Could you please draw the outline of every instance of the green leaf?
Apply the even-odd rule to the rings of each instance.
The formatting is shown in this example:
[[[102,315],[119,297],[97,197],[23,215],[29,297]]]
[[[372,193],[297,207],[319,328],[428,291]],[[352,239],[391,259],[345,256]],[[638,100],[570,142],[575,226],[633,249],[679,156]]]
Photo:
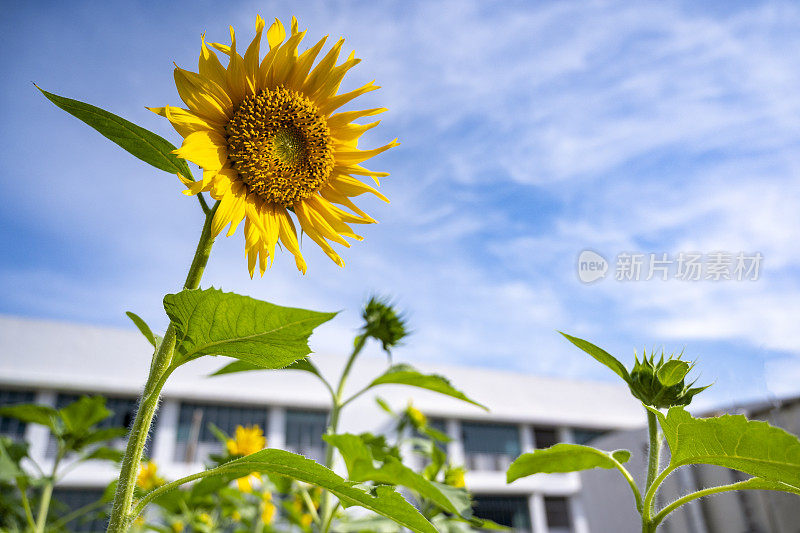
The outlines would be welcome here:
[[[784,483],[768,480],[761,478],[755,477],[750,479],[740,485],[738,490],[772,490],[792,493],[800,495],[800,489]]]
[[[24,472],[19,466],[19,460],[15,461],[9,452],[6,447],[7,442],[4,439],[0,441],[0,482],[13,483],[17,478],[26,476]]]
[[[92,426],[108,417],[112,414],[105,406],[105,398],[98,396],[91,397],[83,396],[74,402],[59,410],[58,413],[64,424],[66,432],[75,438],[82,438],[87,434]]]
[[[582,350],[613,371],[627,383],[629,380],[629,375],[627,370],[623,364],[613,356],[604,350],[587,341],[567,334],[562,332],[559,332],[569,341]]]
[[[276,449],[266,449],[224,464],[207,472],[211,476],[222,476],[229,481],[256,472],[285,475],[297,480],[318,486],[329,491],[340,500],[345,507],[360,506],[391,519],[417,533],[437,533],[435,528],[410,504],[392,488],[387,486],[378,486],[369,492],[343,479],[327,468],[303,456]],[[214,477],[205,477],[198,485],[208,482],[214,483]]]
[[[325,441],[339,449],[348,470],[348,478],[354,481],[361,482],[370,481],[406,487],[451,513],[458,514],[462,511],[442,490],[433,483],[404,465],[395,457],[388,455],[383,458],[384,462],[379,468],[375,467],[374,457],[368,446],[360,436],[351,434],[323,435]]]
[[[660,383],[665,387],[670,387],[682,382],[686,375],[691,370],[691,366],[685,361],[676,359],[672,359],[663,364],[657,371],[657,377]]]
[[[58,417],[58,411],[51,407],[43,405],[31,404],[19,404],[19,405],[0,407],[0,416],[13,418],[28,423],[33,423],[46,426],[54,432],[56,431],[56,420]]]
[[[50,93],[36,86],[50,101],[63,110],[81,120],[118,145],[139,159],[161,170],[174,174],[182,174],[187,180],[195,181],[185,160],[179,158],[172,153],[177,148],[168,141],[156,134],[105,110],[89,104]]]
[[[294,308],[283,307],[232,293],[226,293],[213,288],[204,290],[185,290],[179,293],[166,295],[164,299],[165,310],[178,330],[176,350],[181,357],[180,363],[205,355],[220,355],[232,357],[266,369],[277,369],[282,368],[309,354],[308,339],[315,327],[331,319],[336,313],[324,313]]]
[[[726,415],[710,418],[694,418],[681,407],[672,407],[666,416],[657,410],[648,408],[658,416],[663,431],[670,448],[670,468],[693,464],[710,464],[738,470],[769,481],[783,483],[800,490],[800,440],[787,432],[762,421],[749,421],[742,415]]]
[[[125,454],[122,451],[107,447],[99,447],[84,457],[83,460],[107,460],[115,462],[120,462]]]
[[[619,450],[608,452],[582,445],[564,443],[560,443],[551,447],[524,454],[517,458],[509,467],[507,473],[507,482],[511,483],[517,479],[539,473],[559,473],[572,472],[596,468],[603,468],[608,469],[615,468],[615,460],[620,463],[626,463],[630,457],[630,452],[626,450]]]
[[[156,338],[149,327],[146,322],[133,312],[127,311],[126,314],[133,322],[148,341],[152,344],[154,348],[157,347],[157,343]]]
[[[448,379],[443,376],[432,374],[423,374],[411,366],[406,364],[398,364],[391,367],[383,374],[370,383],[369,388],[380,385],[391,384],[407,385],[425,389],[445,395],[450,396],[477,406],[488,411],[487,407],[469,398],[464,394],[452,386]]]
[[[226,365],[210,375],[211,377],[216,376],[239,372],[261,370],[265,370],[265,368],[255,364],[244,361],[238,360]],[[308,359],[304,358],[298,360],[282,369],[283,370],[300,370],[309,372],[318,376],[320,376],[320,374],[316,367]]]

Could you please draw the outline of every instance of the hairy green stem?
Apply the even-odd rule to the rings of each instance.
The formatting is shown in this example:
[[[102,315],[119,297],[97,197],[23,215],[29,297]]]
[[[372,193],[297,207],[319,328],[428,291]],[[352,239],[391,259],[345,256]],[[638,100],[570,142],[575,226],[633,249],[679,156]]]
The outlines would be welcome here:
[[[660,478],[659,473],[662,443],[656,414],[646,408],[648,427],[648,438],[649,442],[648,463],[645,491],[646,494],[643,506],[640,510],[642,518],[642,533],[648,533],[655,532],[657,525],[651,518],[655,497],[655,491],[660,481],[656,485],[656,480]]]
[[[656,526],[665,519],[667,515],[682,505],[696,499],[706,496],[727,491],[746,490],[750,488],[746,485],[752,480],[746,480],[726,485],[704,489],[691,493],[680,498],[663,508],[652,520],[653,525]]]
[[[343,401],[343,396],[346,382],[353,365],[358,355],[366,344],[367,337],[364,335],[359,335],[356,339],[354,348],[344,368],[335,393],[332,398],[332,406],[330,420],[327,430],[327,434],[336,434],[338,426],[341,410],[348,401]],[[321,532],[327,533],[332,524],[333,514],[335,510],[333,506],[332,495],[326,491],[322,498],[321,519]],[[334,460],[334,448],[330,443],[326,443],[326,449],[325,466],[332,469]]]
[[[172,359],[176,342],[177,332],[174,324],[170,323],[152,359],[149,375],[140,400],[139,407],[130,432],[118,482],[107,532],[122,533],[126,531],[130,522],[135,516],[131,516],[131,509],[136,481],[145,445],[158,404],[161,390],[167,378],[174,368]],[[214,237],[211,232],[212,221],[219,204],[219,201],[207,212],[199,241],[183,289],[196,289],[199,285],[214,242]]]

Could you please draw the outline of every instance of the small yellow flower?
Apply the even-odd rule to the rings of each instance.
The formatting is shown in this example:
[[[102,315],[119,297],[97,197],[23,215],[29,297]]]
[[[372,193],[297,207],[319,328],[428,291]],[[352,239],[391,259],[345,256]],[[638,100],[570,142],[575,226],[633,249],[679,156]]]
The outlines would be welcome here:
[[[465,469],[462,467],[458,467],[456,468],[448,468],[445,474],[445,484],[457,488],[465,488]]]
[[[157,475],[157,465],[151,461],[143,462],[137,477],[137,484],[142,490],[149,491],[164,484],[165,480]]]
[[[180,533],[184,530],[184,526],[183,522],[179,521],[177,521],[172,523],[171,528],[174,533]]]
[[[203,523],[207,525],[211,525],[213,524],[213,520],[211,516],[207,513],[203,512],[198,517],[199,520]]]
[[[242,521],[241,520],[241,514],[238,510],[234,510],[231,516],[232,520],[236,522]]]
[[[268,491],[262,494],[262,506],[261,519],[264,524],[270,524],[274,518],[276,511],[276,506],[272,502],[272,494]]]
[[[267,29],[263,18],[256,16],[256,36],[241,56],[232,26],[230,45],[202,42],[197,73],[175,67],[174,74],[177,90],[187,108],[169,106],[149,109],[168,119],[184,140],[176,155],[203,168],[203,178],[198,182],[181,177],[190,195],[207,192],[220,203],[212,222],[212,235],[218,235],[228,224],[230,237],[244,219],[245,250],[251,277],[258,262],[261,275],[274,258],[276,245],[280,242],[294,256],[297,268],[305,274],[306,264],[300,250],[293,215],[304,233],[341,267],[344,263],[329,241],[350,247],[344,237],[362,240],[348,224],[367,224],[377,222],[354,204],[351,198],[368,192],[388,202],[384,195],[353,176],[377,178],[389,175],[364,168],[361,163],[397,145],[396,140],[375,149],[359,150],[359,137],[380,123],[358,124],[351,121],[385,112],[385,107],[336,113],[337,109],[365,93],[380,88],[371,82],[350,92],[336,94],[347,71],[361,61],[352,54],[341,65],[336,64],[345,39],[340,39],[314,67],[314,63],[325,43],[327,36],[301,54],[297,51],[307,32],[299,32],[297,20],[293,17],[289,35],[278,19]],[[264,58],[260,58],[261,39],[266,28],[268,51]],[[222,65],[213,48],[229,58],[227,67]]]
[[[410,402],[406,410],[406,412],[414,427],[419,428],[424,428],[427,424],[427,419],[425,415],[420,411],[414,407]]]
[[[312,522],[312,517],[309,513],[305,513],[301,515],[300,520],[300,524],[304,527],[306,528],[310,526]]]
[[[240,425],[236,427],[234,439],[229,439],[226,443],[226,448],[231,455],[239,455],[244,456],[252,454],[262,450],[266,445],[266,440],[260,427],[256,425],[244,427]]]

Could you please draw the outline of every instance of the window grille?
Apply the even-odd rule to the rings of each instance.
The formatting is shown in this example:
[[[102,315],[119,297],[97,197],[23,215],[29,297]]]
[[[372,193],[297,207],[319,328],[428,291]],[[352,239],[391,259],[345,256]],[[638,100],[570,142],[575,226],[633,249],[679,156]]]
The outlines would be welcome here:
[[[519,429],[517,425],[505,424],[489,424],[474,422],[462,422],[462,438],[466,461],[468,469],[474,470],[495,471],[506,470],[513,460],[517,458],[521,452]]]
[[[544,498],[545,511],[549,533],[568,533],[572,532],[569,508],[569,500],[565,497],[548,496]]]
[[[32,391],[28,391],[5,389],[0,389],[0,406],[8,406],[31,403],[35,402],[35,393]],[[20,440],[24,439],[26,427],[26,423],[10,417],[0,417],[0,435],[8,436],[16,440]]]
[[[208,404],[183,402],[180,404],[178,425],[176,435],[175,460],[179,462],[194,463],[203,461],[209,454],[218,454],[224,452],[224,446],[217,438],[211,429],[210,424],[214,425],[232,438],[235,433],[235,428],[240,425],[244,427],[258,425],[266,435],[268,418],[266,407],[250,407],[219,404]]]
[[[324,442],[321,437],[326,433],[328,413],[323,411],[298,410],[288,409],[285,416],[286,426],[285,431],[285,447],[289,451],[303,455],[318,462],[324,461],[325,453]]]
[[[531,532],[531,522],[527,498],[522,496],[480,495],[473,495],[473,505],[474,515],[479,518],[491,520],[501,525],[512,528],[518,532]]]
[[[81,508],[100,500],[103,495],[103,489],[87,488],[78,488],[56,487],[53,492],[53,498],[52,511],[58,516],[62,517]],[[108,523],[107,513],[109,509],[105,506],[101,506],[95,511],[91,511],[82,516],[67,523],[64,530],[75,533],[98,533],[106,531]]]

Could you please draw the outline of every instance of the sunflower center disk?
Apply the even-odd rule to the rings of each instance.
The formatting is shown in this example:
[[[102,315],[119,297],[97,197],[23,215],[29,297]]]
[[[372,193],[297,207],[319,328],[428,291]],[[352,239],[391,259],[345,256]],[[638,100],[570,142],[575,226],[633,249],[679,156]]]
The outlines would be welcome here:
[[[227,126],[229,158],[249,190],[268,202],[290,207],[296,202],[308,198],[326,182],[334,166],[334,159],[329,127],[308,97],[280,86],[245,98]]]

